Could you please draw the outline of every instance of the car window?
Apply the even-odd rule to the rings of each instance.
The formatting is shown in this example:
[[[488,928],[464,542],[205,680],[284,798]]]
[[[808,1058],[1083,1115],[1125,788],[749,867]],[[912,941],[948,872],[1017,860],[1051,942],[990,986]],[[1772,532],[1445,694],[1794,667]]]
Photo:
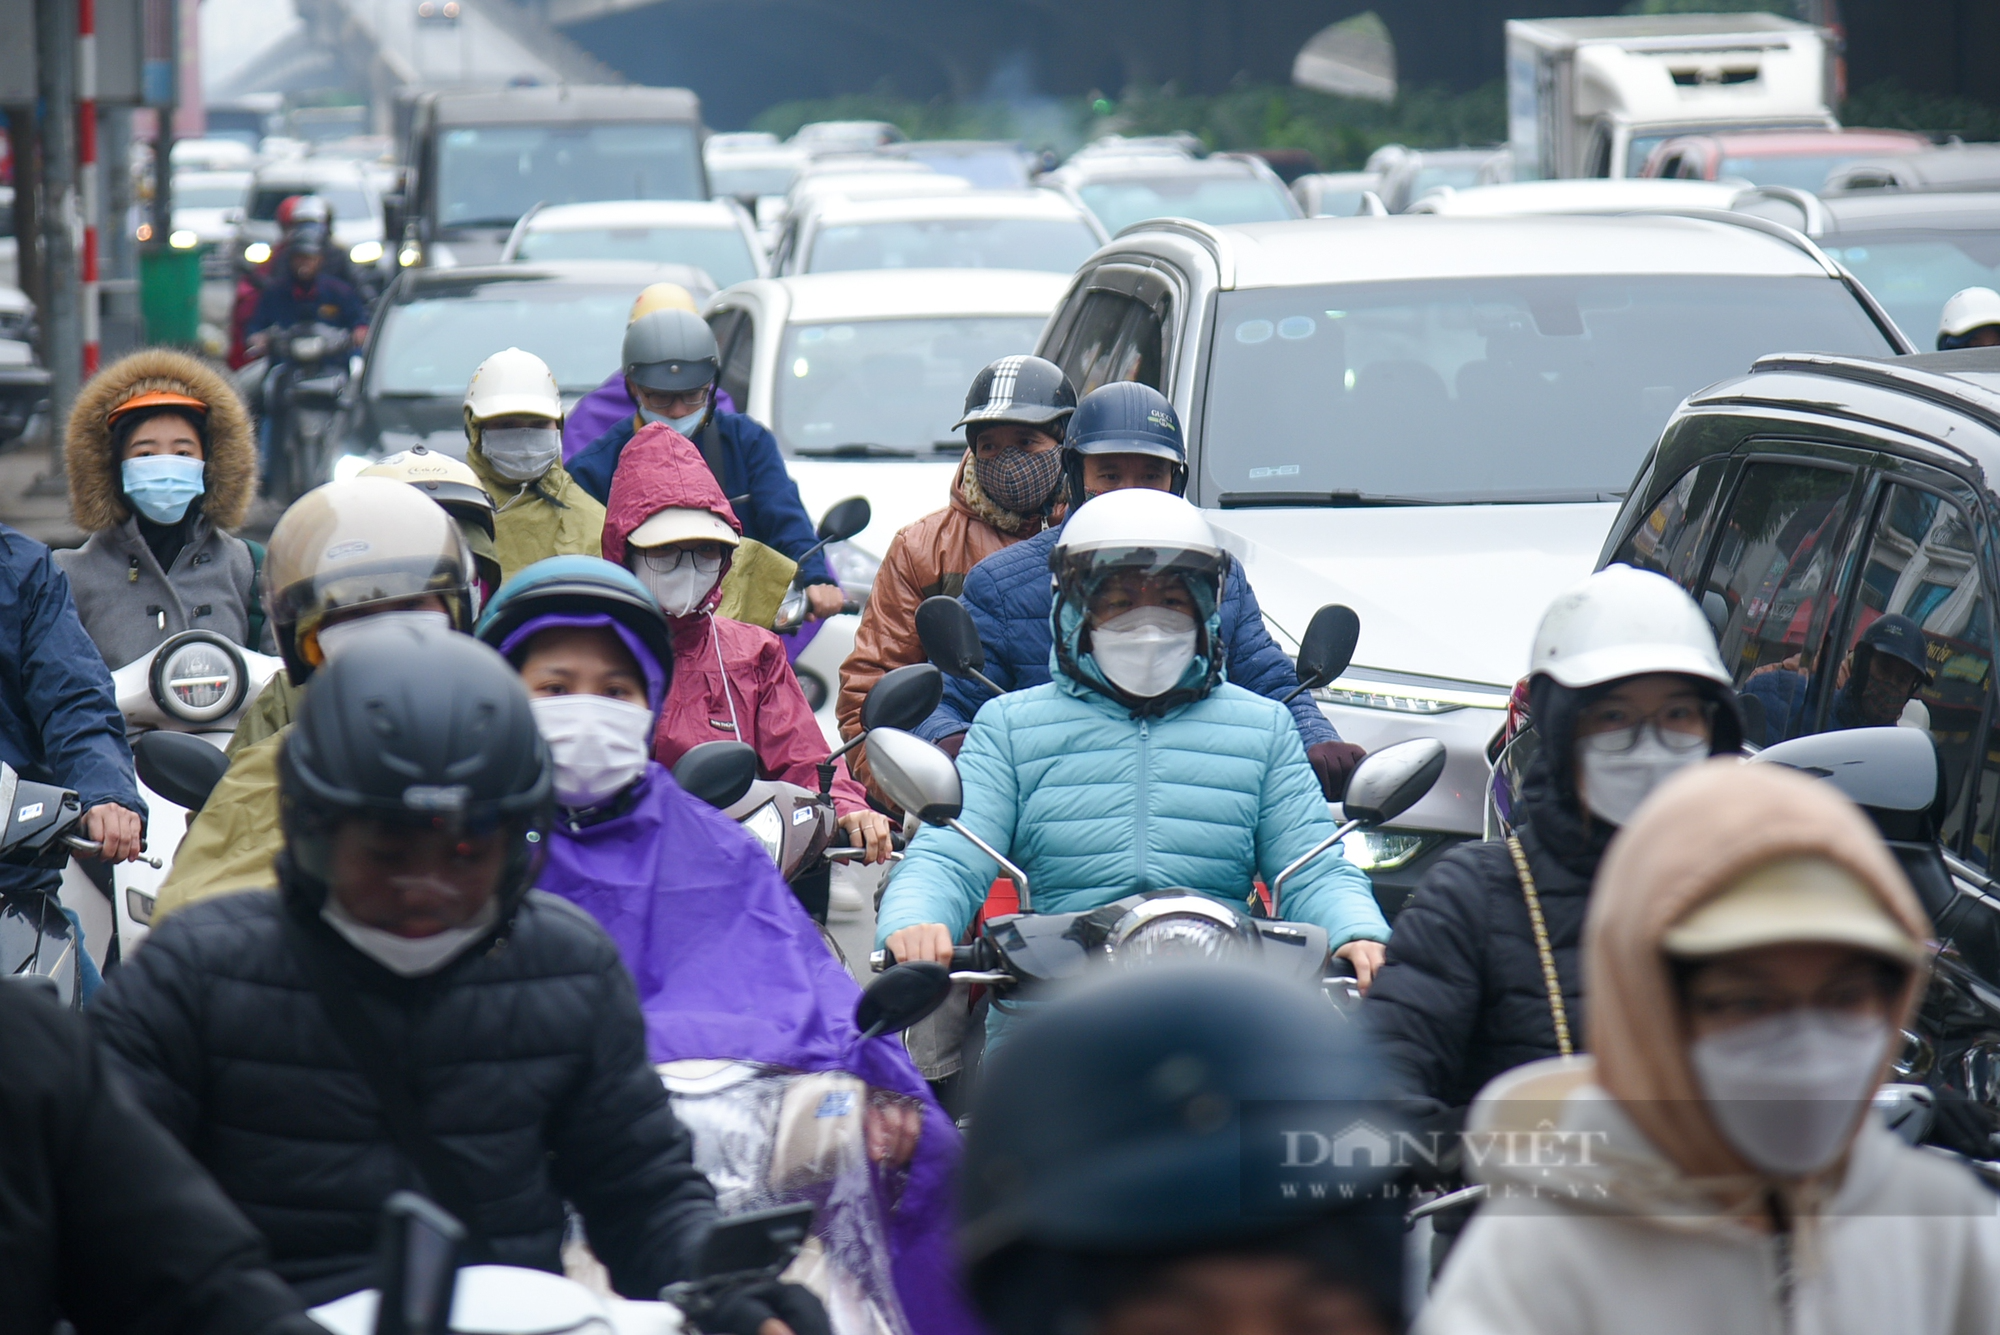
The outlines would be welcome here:
[[[1167,172],[1155,177],[1113,179],[1079,186],[1078,195],[1111,235],[1138,221],[1162,217],[1182,217],[1213,224],[1227,224],[1285,220],[1298,215],[1282,184],[1247,174],[1241,177],[1221,177],[1192,172]]]
[[[387,306],[368,350],[370,394],[461,397],[479,363],[495,348],[518,347],[542,358],[565,393],[594,390],[609,372],[620,365],[623,333],[632,295],[629,287],[602,288],[553,283],[490,283],[474,289],[446,289]]]
[[[275,221],[278,208],[284,200],[293,196],[311,194],[325,201],[336,225],[345,220],[351,221],[372,217],[373,213],[366,195],[357,187],[323,184],[318,185],[258,186],[253,192],[247,215],[253,221]],[[176,205],[185,202],[176,197]]]
[[[1715,515],[1717,494],[1729,461],[1715,458],[1687,471],[1661,499],[1613,557],[1613,561],[1665,575],[1684,586],[1692,582],[1695,564]]]
[[[2000,285],[2000,226],[1992,230],[1886,234],[1827,247],[1827,253],[1849,269],[1920,349],[1933,347],[1943,305],[1950,296],[1967,287]]]
[[[1160,389],[1162,340],[1160,316],[1138,299],[1114,292],[1092,291],[1086,293],[1057,359],[1080,397],[1107,383],[1135,380]]]
[[[583,124],[560,123],[453,127],[438,136],[435,192],[438,219],[445,227],[510,226],[539,201],[547,205],[629,199],[697,199],[705,196],[695,127],[683,123]]]
[[[1000,268],[1072,273],[1097,247],[1096,235],[1082,219],[986,219],[918,220],[827,226],[815,233],[803,270],[814,273],[874,269],[938,268]]]
[[[1700,601],[1717,633],[1723,661],[1739,691],[1760,701],[1763,717],[1761,736],[1753,718],[1749,741],[1766,746],[1810,731],[1821,698],[1809,689],[1824,656],[1822,651],[1854,475],[1851,471],[1784,461],[1756,461],[1745,467],[1725,519]]]
[[[747,412],[754,359],[755,323],[747,311],[731,309],[720,311],[709,320],[716,339],[721,358],[719,380],[721,387],[734,401],[739,412]]]
[[[719,288],[757,277],[756,263],[744,234],[738,227],[620,227],[536,230],[531,224],[521,239],[516,257],[520,261],[539,262],[566,260],[627,260],[684,265],[704,270]]]

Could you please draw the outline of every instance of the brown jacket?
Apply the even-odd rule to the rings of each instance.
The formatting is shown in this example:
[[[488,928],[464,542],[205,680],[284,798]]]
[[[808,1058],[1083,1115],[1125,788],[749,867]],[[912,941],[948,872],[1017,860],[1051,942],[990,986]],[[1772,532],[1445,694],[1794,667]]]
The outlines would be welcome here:
[[[842,667],[836,720],[843,738],[851,738],[861,732],[861,705],[869,689],[887,671],[926,659],[915,629],[915,613],[922,601],[935,595],[958,596],[968,573],[980,560],[1061,520],[1061,506],[1048,516],[1020,516],[1001,509],[982,494],[968,451],[952,481],[949,505],[902,529],[890,543],[860,622],[852,651]],[[849,755],[857,778],[872,784],[859,750]]]

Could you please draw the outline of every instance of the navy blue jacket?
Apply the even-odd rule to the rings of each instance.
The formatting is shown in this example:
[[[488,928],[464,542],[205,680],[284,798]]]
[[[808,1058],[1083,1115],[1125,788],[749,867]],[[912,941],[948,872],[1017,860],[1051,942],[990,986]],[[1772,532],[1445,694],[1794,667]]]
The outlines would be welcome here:
[[[75,789],[85,810],[110,801],[146,815],[108,668],[81,625],[66,578],[45,544],[0,524],[0,759],[28,780]],[[55,888],[60,882],[60,872],[0,866],[0,891]]]
[[[796,560],[817,542],[816,527],[804,508],[796,483],[789,476],[777,442],[770,430],[745,414],[717,412],[712,416],[724,469],[719,481],[747,536]],[[567,472],[589,494],[608,507],[613,477],[625,446],[636,433],[632,416],[619,421],[566,463]],[[822,554],[803,567],[807,583],[837,583]]]
[[[1048,570],[1049,555],[1062,536],[1059,526],[1005,548],[979,562],[967,576],[960,597],[978,629],[986,659],[985,675],[1010,692],[1050,682],[1052,592]],[[1225,579],[1220,618],[1227,655],[1227,679],[1238,686],[1280,701],[1299,684],[1294,665],[1268,634],[1254,592],[1233,559]],[[917,731],[928,741],[964,731],[991,693],[977,683],[947,677],[941,705]],[[1305,747],[1339,739],[1336,732],[1307,693],[1301,693],[1289,705]]]
[[[265,286],[245,330],[246,334],[253,334],[274,326],[288,326],[307,321],[314,321],[351,330],[366,324],[368,319],[366,306],[354,288],[321,272],[311,288],[301,293],[288,275],[278,277]]]

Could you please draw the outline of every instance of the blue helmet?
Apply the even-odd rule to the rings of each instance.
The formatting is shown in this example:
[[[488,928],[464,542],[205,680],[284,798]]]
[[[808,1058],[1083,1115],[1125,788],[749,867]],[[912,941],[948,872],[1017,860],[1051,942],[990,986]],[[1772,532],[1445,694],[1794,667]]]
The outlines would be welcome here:
[[[1176,494],[1184,493],[1187,475],[1186,450],[1178,416],[1171,402],[1155,389],[1135,381],[1118,381],[1102,386],[1083,397],[1070,418],[1062,448],[1070,486],[1070,506],[1072,511],[1086,500],[1082,484],[1082,457],[1094,454],[1137,454],[1166,459],[1173,465],[1172,491]]]
[[[538,561],[519,572],[498,590],[473,631],[477,638],[511,656],[519,651],[518,632],[540,618],[551,616],[579,618],[574,624],[590,624],[583,618],[606,618],[650,655],[661,679],[656,685],[661,694],[670,682],[673,660],[671,628],[657,602],[635,575],[610,561],[587,555],[562,555]],[[646,672],[650,683],[655,673]]]

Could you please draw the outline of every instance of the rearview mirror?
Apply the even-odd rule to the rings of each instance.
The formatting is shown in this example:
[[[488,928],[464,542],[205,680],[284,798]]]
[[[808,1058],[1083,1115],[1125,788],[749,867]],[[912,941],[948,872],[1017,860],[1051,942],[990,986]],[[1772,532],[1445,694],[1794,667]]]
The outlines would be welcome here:
[[[192,734],[168,731],[154,731],[137,736],[131,744],[138,776],[153,792],[193,813],[199,811],[230,765],[225,752]]]
[[[384,1204],[380,1251],[381,1289],[374,1328],[375,1335],[443,1335],[450,1328],[459,1254],[468,1234],[459,1220],[418,1193],[398,1190]]]
[[[794,1203],[742,1214],[718,1221],[704,1241],[696,1269],[703,1279],[764,1273],[773,1278],[791,1262],[809,1235],[815,1211],[811,1203]]]
[[[981,640],[969,612],[956,598],[939,595],[924,599],[917,610],[915,622],[920,640],[930,661],[948,675],[965,679],[983,671],[985,664]]]
[[[872,509],[866,497],[854,496],[836,503],[822,516],[815,535],[824,543],[850,540],[868,527],[872,519]]]
[[[861,719],[864,730],[869,731],[884,727],[909,730],[921,725],[938,706],[942,698],[943,676],[937,667],[929,663],[917,663],[898,668],[883,675],[869,691],[863,701]]]
[[[746,743],[720,740],[700,744],[687,751],[673,767],[673,777],[680,788],[719,810],[726,810],[741,799],[757,779],[759,762],[756,750]]]
[[[1336,680],[1349,666],[1358,641],[1360,626],[1358,615],[1348,606],[1335,604],[1322,607],[1313,616],[1301,641],[1297,659],[1297,669],[1302,689],[1315,689]]]
[[[866,734],[870,768],[884,796],[896,807],[914,814],[928,824],[942,824],[958,817],[963,802],[960,778],[952,759],[940,749],[909,732],[884,726]]]
[[[1391,745],[1366,756],[1352,774],[1341,806],[1346,817],[1372,827],[1392,821],[1416,804],[1431,788],[1443,772],[1447,757],[1445,744],[1434,738],[1417,738]]]
[[[931,1014],[945,1001],[951,990],[949,974],[945,967],[932,961],[913,961],[896,965],[877,976],[864,991],[855,1011],[855,1022],[864,1040],[907,1030]]]

